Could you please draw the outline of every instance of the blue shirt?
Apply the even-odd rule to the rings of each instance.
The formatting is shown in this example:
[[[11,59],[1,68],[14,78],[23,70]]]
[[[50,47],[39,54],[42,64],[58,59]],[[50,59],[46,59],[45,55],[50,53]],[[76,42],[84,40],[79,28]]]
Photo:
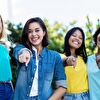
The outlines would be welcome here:
[[[8,81],[12,80],[12,76],[10,62],[10,57],[8,51],[4,45],[0,44],[0,82],[4,81]]]
[[[87,61],[88,69],[88,76],[89,86],[90,100],[100,100],[100,70],[97,65],[96,60],[96,56],[94,55],[92,55],[88,57],[88,63]]]
[[[52,80],[55,79],[56,85],[58,87],[62,86],[62,87],[66,88],[66,76],[64,72],[64,69],[62,61],[60,56],[56,51],[48,50],[47,48],[43,48],[43,49],[41,53],[40,55],[39,53],[38,60],[39,60],[38,65],[38,100],[48,100],[48,99],[52,94],[53,93],[52,86]],[[32,83],[33,81],[36,68],[36,59],[35,52],[36,51],[32,50],[32,54],[29,64],[28,62],[28,66],[25,66],[25,64],[22,64],[18,62],[18,68],[17,79],[15,91],[14,96],[14,100],[29,100],[28,97],[29,99],[30,92],[32,85]],[[18,57],[19,54],[21,49],[26,47],[22,46],[24,45],[19,45],[14,48],[14,55],[17,61]]]

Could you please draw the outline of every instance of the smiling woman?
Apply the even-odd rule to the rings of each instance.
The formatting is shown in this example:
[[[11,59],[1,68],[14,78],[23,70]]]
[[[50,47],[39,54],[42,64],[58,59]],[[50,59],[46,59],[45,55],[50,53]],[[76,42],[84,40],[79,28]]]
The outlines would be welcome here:
[[[67,82],[68,86],[66,90],[66,93],[64,97],[64,100],[89,100],[88,90],[88,86],[87,69],[86,64],[87,60],[87,56],[85,48],[85,36],[83,30],[79,27],[75,27],[71,29],[66,33],[64,44],[64,54],[63,58],[64,57],[66,56],[65,63],[65,71],[67,78]]]
[[[10,58],[9,53],[6,47],[4,47],[6,46],[0,43],[0,100],[11,100],[12,92],[13,92],[12,89],[12,85],[11,81],[12,79],[12,75],[10,63]],[[0,40],[2,38],[4,26],[3,28],[3,21],[1,17],[1,14],[0,17]]]
[[[16,59],[18,66],[18,74],[15,90],[14,96],[14,100],[59,100],[64,95],[66,87],[66,76],[65,76],[63,64],[59,54],[55,51],[49,50],[47,49],[48,43],[48,34],[47,29],[44,23],[41,18],[37,17],[36,18],[32,18],[27,21],[24,27],[21,38],[21,44],[17,45],[14,49],[14,56]],[[53,93],[52,82],[54,78],[55,80],[57,89]]]

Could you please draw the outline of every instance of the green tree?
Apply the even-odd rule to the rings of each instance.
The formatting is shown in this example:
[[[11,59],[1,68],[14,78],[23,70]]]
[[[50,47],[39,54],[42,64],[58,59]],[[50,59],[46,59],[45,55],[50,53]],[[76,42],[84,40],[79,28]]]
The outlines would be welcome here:
[[[59,52],[63,52],[64,37],[67,31],[70,27],[74,27],[77,23],[78,22],[74,20],[72,21],[66,26],[62,23],[56,22],[55,22],[51,24],[50,23],[45,17],[44,20],[44,21],[47,27],[49,38],[49,44],[48,48],[54,50],[58,51]],[[88,55],[90,55],[94,53],[95,51],[95,45],[93,43],[92,34],[93,36],[93,31],[95,31],[93,27],[93,23],[91,22],[89,17],[87,16],[86,15],[86,19],[87,21],[85,25],[84,24],[85,28],[85,30],[84,28],[86,35],[85,33],[86,37],[86,50]],[[8,40],[12,43],[10,44],[14,44],[18,43],[19,40],[22,34],[22,31],[23,27],[21,23],[20,23],[17,25],[10,23],[12,22],[7,21],[8,29],[8,30],[12,32],[10,33],[12,34],[8,35]],[[15,77],[16,63],[12,54],[13,50],[13,48],[12,46],[10,54],[12,59],[11,60],[12,67],[13,77],[13,81],[15,84]],[[99,26],[100,28],[100,22],[98,18],[97,23],[95,26],[96,30]]]
[[[100,25],[100,22],[98,18],[97,23],[95,26],[95,30],[94,30],[93,25],[93,24],[90,20],[89,16],[86,16],[87,21],[85,25],[85,27],[86,33],[85,31],[86,35],[86,43],[85,41],[86,45],[86,50],[88,55],[94,54],[96,52],[95,45],[93,39],[93,33],[94,35],[93,31],[95,32],[98,27],[99,29]]]
[[[11,43],[11,45],[10,50],[11,48],[10,52],[11,62],[12,70],[13,80],[12,80],[15,88],[16,77],[16,73],[15,75],[16,71],[16,67],[17,65],[14,57],[13,56],[13,45],[17,43],[18,43],[19,40],[22,32],[22,24],[20,23],[17,25],[10,23],[12,22],[7,21],[6,23],[8,27],[8,30],[12,33],[8,35],[8,39]]]
[[[17,25],[10,23],[12,22],[7,21],[8,29],[11,33],[12,34],[8,35],[8,39],[12,44],[17,43],[18,43],[21,36],[23,27],[21,23],[20,23]]]

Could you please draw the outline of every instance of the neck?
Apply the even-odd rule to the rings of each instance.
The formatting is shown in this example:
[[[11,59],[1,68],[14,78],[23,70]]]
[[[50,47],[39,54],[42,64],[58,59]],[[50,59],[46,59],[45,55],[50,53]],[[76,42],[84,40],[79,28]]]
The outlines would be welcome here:
[[[38,56],[42,50],[43,47],[42,46],[39,46],[35,47],[37,51]]]
[[[75,50],[76,49],[71,49],[71,55],[75,57],[76,57]]]

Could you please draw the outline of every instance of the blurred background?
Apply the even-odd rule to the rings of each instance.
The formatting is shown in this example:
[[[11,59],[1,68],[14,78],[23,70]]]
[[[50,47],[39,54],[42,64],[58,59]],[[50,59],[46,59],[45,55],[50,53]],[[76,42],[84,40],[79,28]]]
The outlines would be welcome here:
[[[49,40],[50,45],[47,47],[49,48],[57,51],[61,53],[63,50],[64,37],[67,31],[71,28],[75,26],[81,27],[84,31],[86,36],[86,46],[87,54],[89,55],[94,53],[96,49],[93,47],[95,47],[94,43],[93,45],[92,36],[98,27],[100,27],[100,0],[0,0],[0,13],[3,18],[5,26],[5,31],[4,38],[1,40],[5,42],[10,50],[11,61],[13,76],[13,83],[15,83],[16,77],[15,78],[16,63],[14,59],[12,54],[14,46],[17,44],[20,38],[22,31],[24,25],[27,20],[32,17],[41,17],[44,21],[48,29],[49,37],[50,42]]]

